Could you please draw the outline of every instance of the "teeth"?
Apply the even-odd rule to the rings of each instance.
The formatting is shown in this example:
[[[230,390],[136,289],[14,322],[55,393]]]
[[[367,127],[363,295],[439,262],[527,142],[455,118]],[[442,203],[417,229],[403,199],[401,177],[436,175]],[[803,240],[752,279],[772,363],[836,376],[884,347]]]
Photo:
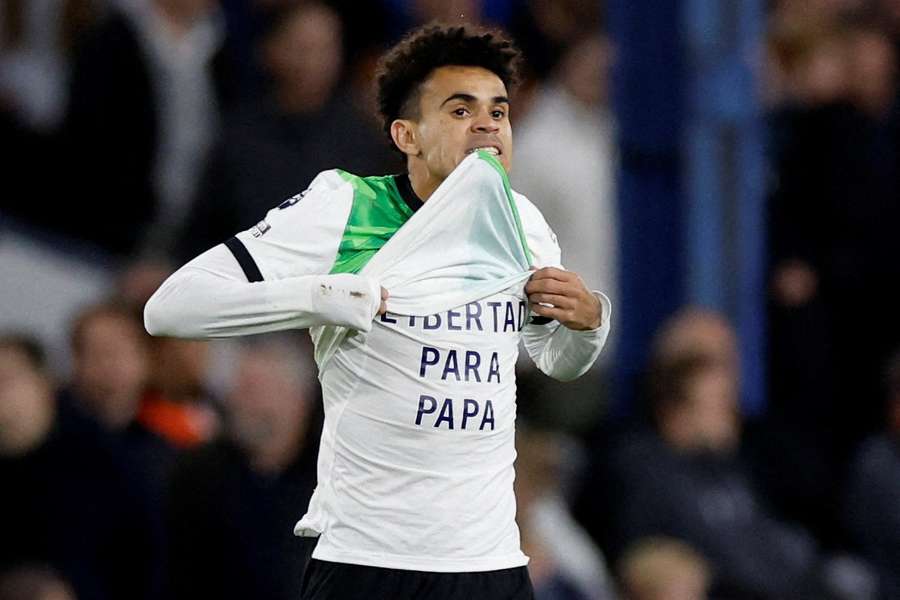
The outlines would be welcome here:
[[[483,151],[487,152],[492,155],[495,156],[499,155],[499,152],[497,148],[493,147],[479,147],[474,149],[470,152],[476,152],[480,150]]]

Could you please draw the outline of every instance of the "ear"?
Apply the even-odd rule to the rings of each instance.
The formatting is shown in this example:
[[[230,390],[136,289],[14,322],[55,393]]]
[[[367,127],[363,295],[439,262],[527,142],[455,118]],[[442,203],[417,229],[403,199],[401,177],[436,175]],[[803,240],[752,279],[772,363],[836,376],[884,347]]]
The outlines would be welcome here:
[[[409,156],[416,156],[421,152],[417,140],[417,130],[416,125],[413,121],[405,119],[397,119],[392,122],[390,129],[391,136],[394,143],[400,151]]]

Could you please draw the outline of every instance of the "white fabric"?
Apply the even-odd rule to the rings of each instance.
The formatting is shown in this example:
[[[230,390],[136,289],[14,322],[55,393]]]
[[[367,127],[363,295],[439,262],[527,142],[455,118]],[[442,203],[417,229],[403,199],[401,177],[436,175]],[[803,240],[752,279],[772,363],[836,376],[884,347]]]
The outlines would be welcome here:
[[[604,297],[604,325],[596,331],[576,332],[552,324],[529,325],[524,285],[529,266],[501,175],[482,159],[470,156],[364,268],[365,275],[325,275],[334,261],[352,200],[350,186],[333,173],[321,174],[297,204],[269,212],[263,228],[239,234],[267,281],[250,284],[223,247],[205,253],[173,275],[147,306],[146,321],[168,335],[215,336],[313,326],[325,413],[318,465],[318,486],[295,533],[320,536],[313,557],[324,560],[392,568],[445,572],[494,570],[523,565],[528,561],[520,549],[514,497],[515,364],[521,337],[538,366],[553,376],[572,378],[589,368],[608,334],[608,302]],[[534,266],[559,266],[559,248],[538,210],[525,197],[513,194]],[[338,293],[333,302],[357,307],[348,310],[357,323],[337,322],[333,309],[314,296],[339,276],[358,294]],[[383,284],[391,293],[388,314],[371,321],[378,308],[371,295]],[[461,261],[480,266],[473,270]]]
[[[530,325],[523,330],[523,338],[525,349],[532,360],[541,372],[560,381],[571,381],[585,374],[595,362],[605,345],[609,335],[612,312],[610,300],[602,293],[593,291],[601,304],[602,318],[600,327],[595,330],[576,331],[565,328],[554,322],[543,325]]]
[[[387,305],[392,312],[407,315],[426,315],[444,311],[488,296],[507,288],[523,284],[530,276],[530,261],[521,238],[512,198],[508,196],[501,174],[484,158],[475,153],[467,157],[438,188],[428,200],[364,267],[361,273],[375,278],[391,293]]]
[[[234,257],[224,245],[215,246],[186,264],[165,281],[145,306],[145,327],[153,335],[208,339],[328,325],[343,326],[351,329],[368,330],[380,304],[380,288],[375,280],[355,275],[327,275],[335,259],[353,199],[352,187],[331,170],[318,176],[300,202],[286,209],[274,208],[265,217],[267,232],[255,238],[252,230],[239,233],[236,237],[249,249],[265,281],[250,284]]]
[[[153,335],[200,339],[206,339],[272,332],[288,329],[303,329],[325,324],[357,329],[369,329],[380,304],[380,289],[374,280],[353,275],[309,275],[248,284],[243,273],[228,250],[220,244],[190,262],[166,280],[147,302],[144,313],[145,328]]]

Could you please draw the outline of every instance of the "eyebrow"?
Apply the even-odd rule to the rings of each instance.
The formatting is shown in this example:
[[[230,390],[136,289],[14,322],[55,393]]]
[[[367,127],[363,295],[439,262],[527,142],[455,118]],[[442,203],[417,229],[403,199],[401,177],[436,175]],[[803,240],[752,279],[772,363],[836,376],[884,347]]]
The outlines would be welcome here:
[[[441,105],[442,108],[447,103],[453,100],[462,100],[466,102],[476,102],[477,98],[471,94],[460,92],[456,92],[444,100]],[[491,99],[493,104],[499,104],[501,103],[510,104],[509,98],[505,96],[496,96]]]

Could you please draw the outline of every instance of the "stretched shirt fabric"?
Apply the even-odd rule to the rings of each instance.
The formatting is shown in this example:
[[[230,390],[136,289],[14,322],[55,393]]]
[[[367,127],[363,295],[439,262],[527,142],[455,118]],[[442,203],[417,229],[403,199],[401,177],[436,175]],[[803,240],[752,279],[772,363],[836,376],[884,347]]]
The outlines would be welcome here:
[[[191,337],[217,337],[308,326],[314,339],[325,412],[318,464],[318,485],[307,512],[295,526],[297,535],[320,535],[313,557],[323,560],[401,569],[450,572],[495,570],[526,564],[515,522],[514,474],[515,366],[520,338],[541,371],[560,379],[577,378],[591,366],[608,335],[609,303],[600,293],[604,324],[596,330],[578,333],[552,323],[531,324],[524,286],[532,266],[560,266],[559,250],[552,233],[535,206],[511,190],[502,167],[487,153],[477,153],[465,159],[423,205],[415,198],[405,177],[358,177],[339,171],[322,172],[307,191],[274,208],[256,227],[201,255],[177,271],[148,302],[144,319],[151,334]],[[388,313],[377,317],[381,285],[389,290]]]
[[[531,257],[516,205],[501,165],[488,153],[479,150],[478,155],[465,160],[441,185],[432,196],[362,269],[362,273],[379,279],[382,286],[391,290],[390,310],[407,315],[424,315],[448,310],[523,282],[530,276]]]

